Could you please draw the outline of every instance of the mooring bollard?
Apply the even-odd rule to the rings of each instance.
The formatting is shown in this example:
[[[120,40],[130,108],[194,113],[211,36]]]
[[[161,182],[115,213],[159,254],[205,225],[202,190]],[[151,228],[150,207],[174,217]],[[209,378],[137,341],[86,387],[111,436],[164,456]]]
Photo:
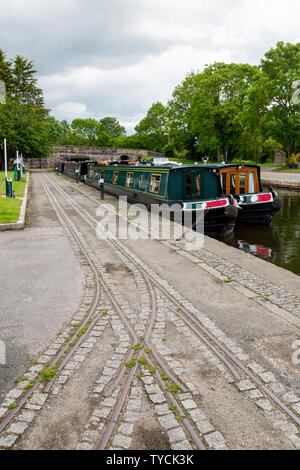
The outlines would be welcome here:
[[[12,179],[10,178],[6,178],[6,197],[12,198]]]
[[[76,183],[80,182],[79,181],[79,170],[77,169],[76,168],[75,173]]]
[[[100,195],[100,196],[103,201],[104,197],[104,180],[102,177],[99,181]]]

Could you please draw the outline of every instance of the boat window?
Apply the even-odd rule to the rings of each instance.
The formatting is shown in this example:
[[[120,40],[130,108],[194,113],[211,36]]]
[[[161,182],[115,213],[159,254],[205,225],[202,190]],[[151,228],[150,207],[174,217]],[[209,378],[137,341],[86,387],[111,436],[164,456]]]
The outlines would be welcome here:
[[[133,178],[133,174],[132,172],[128,172],[126,178],[126,185],[127,187],[131,187],[132,186]]]
[[[117,184],[117,181],[119,173],[118,171],[115,171],[113,177],[113,184]]]
[[[143,175],[141,175],[139,176],[139,180],[138,187],[140,188],[142,186],[143,180]]]
[[[157,193],[159,192],[161,176],[160,174],[152,174],[151,177],[150,187],[150,191],[153,192]]]
[[[230,177],[230,194],[235,194],[236,182],[236,174],[231,174]]]
[[[245,194],[246,192],[246,175],[240,173],[239,176],[239,194]]]
[[[201,190],[200,181],[201,176],[200,174],[196,174],[195,181],[195,193],[196,195],[200,195],[200,188]]]
[[[255,192],[254,177],[254,172],[249,172],[249,182],[248,193],[253,193]]]
[[[189,172],[187,173],[186,174],[186,195],[191,195],[192,193],[192,176],[190,172]]]

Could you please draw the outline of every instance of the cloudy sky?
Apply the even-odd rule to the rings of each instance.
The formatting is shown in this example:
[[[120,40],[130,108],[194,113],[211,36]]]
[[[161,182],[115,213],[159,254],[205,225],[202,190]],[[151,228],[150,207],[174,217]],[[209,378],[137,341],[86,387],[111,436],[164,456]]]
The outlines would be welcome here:
[[[277,41],[296,42],[300,40],[299,16],[300,12],[299,0],[95,0],[0,0],[0,46],[10,59],[17,54],[32,59],[38,72],[39,86],[43,88],[47,107],[52,108],[52,113],[56,118],[71,121],[77,117],[93,117],[97,119],[106,116],[117,117],[130,134],[135,126],[145,115],[152,103],[158,101],[166,104],[175,86],[181,82],[189,71],[201,71],[205,65],[215,61],[259,63],[265,52],[276,45]]]

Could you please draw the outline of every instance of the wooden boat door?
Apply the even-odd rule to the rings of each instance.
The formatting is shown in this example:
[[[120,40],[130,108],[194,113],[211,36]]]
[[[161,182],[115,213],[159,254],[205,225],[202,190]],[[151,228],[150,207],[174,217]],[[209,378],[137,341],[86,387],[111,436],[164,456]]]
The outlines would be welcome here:
[[[189,200],[194,200],[200,197],[201,189],[200,178],[201,178],[200,174],[196,170],[191,168],[192,169],[188,169],[184,170],[184,179],[183,184],[184,186],[183,191],[183,195],[184,199]]]
[[[232,167],[220,169],[220,179],[224,194],[228,195],[229,194],[235,195],[240,194],[247,194],[257,192],[259,192],[259,187],[257,171],[256,167],[245,167],[242,166],[238,167]]]

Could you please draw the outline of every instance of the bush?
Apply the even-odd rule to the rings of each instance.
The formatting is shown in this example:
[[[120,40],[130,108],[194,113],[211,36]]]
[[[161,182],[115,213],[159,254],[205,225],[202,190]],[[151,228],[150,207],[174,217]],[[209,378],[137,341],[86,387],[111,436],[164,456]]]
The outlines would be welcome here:
[[[173,158],[175,153],[174,144],[170,143],[169,143],[164,146],[163,150],[165,154],[168,158]]]
[[[295,156],[294,153],[293,153],[290,158],[289,160],[289,164],[292,165],[298,164],[297,163],[297,161]]]

